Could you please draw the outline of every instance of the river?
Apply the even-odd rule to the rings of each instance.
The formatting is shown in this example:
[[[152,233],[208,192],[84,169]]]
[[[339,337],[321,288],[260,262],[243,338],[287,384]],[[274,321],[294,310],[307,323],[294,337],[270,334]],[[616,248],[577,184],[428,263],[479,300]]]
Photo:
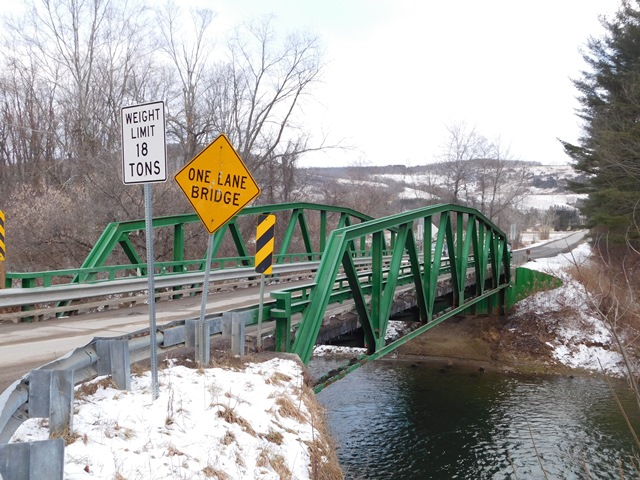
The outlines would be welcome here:
[[[327,417],[340,462],[347,479],[392,479],[407,480],[444,479],[621,479],[620,468],[626,478],[637,478],[631,462],[633,439],[606,381],[599,377],[518,376],[486,372],[470,367],[449,366],[444,363],[410,362],[383,359],[367,364],[320,392],[317,397],[327,411]],[[637,405],[623,383],[618,380],[614,388],[629,411],[634,411],[631,422],[640,427]],[[310,367],[311,373],[325,372],[346,362],[324,357],[312,359]]]

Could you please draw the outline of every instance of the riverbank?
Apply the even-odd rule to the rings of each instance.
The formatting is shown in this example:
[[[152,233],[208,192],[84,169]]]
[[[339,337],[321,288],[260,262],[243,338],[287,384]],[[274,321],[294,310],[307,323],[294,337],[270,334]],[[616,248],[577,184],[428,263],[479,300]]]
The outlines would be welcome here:
[[[537,293],[519,302],[507,316],[463,316],[447,320],[399,348],[398,355],[413,357],[438,357],[450,362],[475,362],[479,367],[506,372],[552,374],[604,373],[621,377],[624,373],[623,359],[608,328],[591,308],[581,285],[572,277],[570,270],[589,261],[590,248],[585,244],[566,254],[525,264],[525,268],[535,269],[559,277],[564,285],[556,289]]]
[[[397,351],[397,356],[409,360],[434,362],[449,366],[456,365],[473,366],[479,369],[509,373],[571,374],[574,369],[563,364],[553,357],[549,342],[554,339],[548,332],[538,327],[538,322],[520,323],[508,318],[480,316],[464,316],[448,320],[402,346]]]

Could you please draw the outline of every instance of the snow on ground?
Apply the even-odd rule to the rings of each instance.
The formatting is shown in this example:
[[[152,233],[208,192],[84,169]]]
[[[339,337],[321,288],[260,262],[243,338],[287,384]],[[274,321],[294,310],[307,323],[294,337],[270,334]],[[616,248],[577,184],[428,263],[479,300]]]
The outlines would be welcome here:
[[[527,245],[527,247],[535,246],[541,244],[543,244],[556,239],[565,237],[572,232],[559,232],[553,231],[548,233],[548,239],[541,240],[542,233],[537,231],[526,231],[521,233],[521,240],[523,244]]]
[[[329,345],[318,345],[314,347],[313,356],[321,357],[322,356],[347,357],[351,358],[360,356],[367,352],[366,348],[353,347]],[[406,330],[407,322],[401,321],[389,320],[385,336],[385,340],[388,342],[395,340],[401,336]]]
[[[525,315],[530,312],[543,318],[551,312],[561,312],[564,316],[558,328],[556,342],[548,344],[553,350],[553,357],[563,364],[575,368],[581,368],[596,371],[604,371],[611,375],[620,376],[624,375],[622,355],[613,349],[614,341],[609,329],[590,307],[586,293],[579,282],[566,271],[571,266],[581,267],[588,263],[591,250],[588,244],[582,244],[571,252],[554,257],[528,262],[523,267],[553,275],[563,280],[563,285],[557,289],[538,293],[518,302],[516,313]]]
[[[580,199],[586,198],[586,195],[580,194],[528,194],[523,197],[520,204],[520,209],[528,209],[547,210],[552,207],[556,206],[575,207]]]
[[[426,200],[436,200],[440,198],[435,195],[429,193],[422,190],[406,187],[404,187],[402,192],[399,193],[398,196],[401,199],[415,200],[419,199]]]
[[[337,356],[356,357],[366,353],[368,349],[364,348],[343,346],[331,345],[318,345],[314,347],[313,356]]]
[[[310,458],[309,447],[319,436],[312,426],[311,414],[302,398],[303,379],[301,365],[291,360],[273,359],[262,363],[249,364],[244,371],[218,368],[197,369],[173,365],[159,371],[159,397],[152,402],[150,373],[132,378],[131,391],[121,391],[111,387],[99,388],[93,393],[76,395],[73,429],[77,439],[65,448],[65,480],[84,479],[196,479],[215,478],[252,479],[309,478]],[[46,420],[32,418],[21,425],[12,438],[13,443],[48,439]],[[109,382],[102,377],[91,383],[105,385]]]
[[[368,186],[376,188],[380,188],[385,189],[389,187],[386,183],[364,180],[339,178],[335,180],[341,184],[346,184],[354,186]]]

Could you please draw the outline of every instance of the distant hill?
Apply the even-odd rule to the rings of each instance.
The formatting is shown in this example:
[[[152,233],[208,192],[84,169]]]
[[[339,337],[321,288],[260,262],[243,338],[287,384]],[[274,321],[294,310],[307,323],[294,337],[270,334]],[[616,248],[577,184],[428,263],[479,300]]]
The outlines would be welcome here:
[[[579,224],[578,204],[586,196],[575,194],[567,189],[568,180],[581,179],[570,165],[543,165],[538,163],[515,161],[498,161],[487,159],[452,163],[438,163],[409,167],[403,165],[312,168],[301,169],[304,187],[299,194],[306,200],[321,203],[347,205],[375,216],[379,216],[436,203],[458,203],[474,207],[493,218],[504,226],[507,222],[524,223],[545,223],[544,215],[570,217],[564,223]]]

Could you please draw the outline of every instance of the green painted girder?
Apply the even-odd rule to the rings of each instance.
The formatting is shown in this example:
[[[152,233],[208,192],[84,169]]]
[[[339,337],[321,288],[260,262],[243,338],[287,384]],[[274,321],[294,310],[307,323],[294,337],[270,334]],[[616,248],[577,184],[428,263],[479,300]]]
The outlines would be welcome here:
[[[425,324],[432,322],[437,314],[442,314],[436,298],[441,273],[447,262],[452,292],[450,308],[461,311],[478,303],[478,298],[499,296],[497,304],[504,305],[504,296],[499,293],[510,285],[510,259],[506,235],[486,217],[476,210],[456,205],[440,204],[354,225],[347,225],[334,231],[329,237],[319,268],[291,348],[305,363],[309,361],[338,275],[341,270],[349,282],[369,356],[384,347],[386,330],[395,295],[400,266],[409,261],[413,274],[420,317]],[[367,246],[371,261],[371,283],[365,287],[361,282],[353,259],[358,253],[354,248],[357,243]],[[424,221],[425,241],[420,249],[413,233],[414,222],[419,219]],[[467,279],[470,269],[475,285],[475,295],[465,298]],[[432,223],[437,223],[438,229],[433,247],[431,243]],[[390,250],[385,247],[387,237],[390,241]]]

